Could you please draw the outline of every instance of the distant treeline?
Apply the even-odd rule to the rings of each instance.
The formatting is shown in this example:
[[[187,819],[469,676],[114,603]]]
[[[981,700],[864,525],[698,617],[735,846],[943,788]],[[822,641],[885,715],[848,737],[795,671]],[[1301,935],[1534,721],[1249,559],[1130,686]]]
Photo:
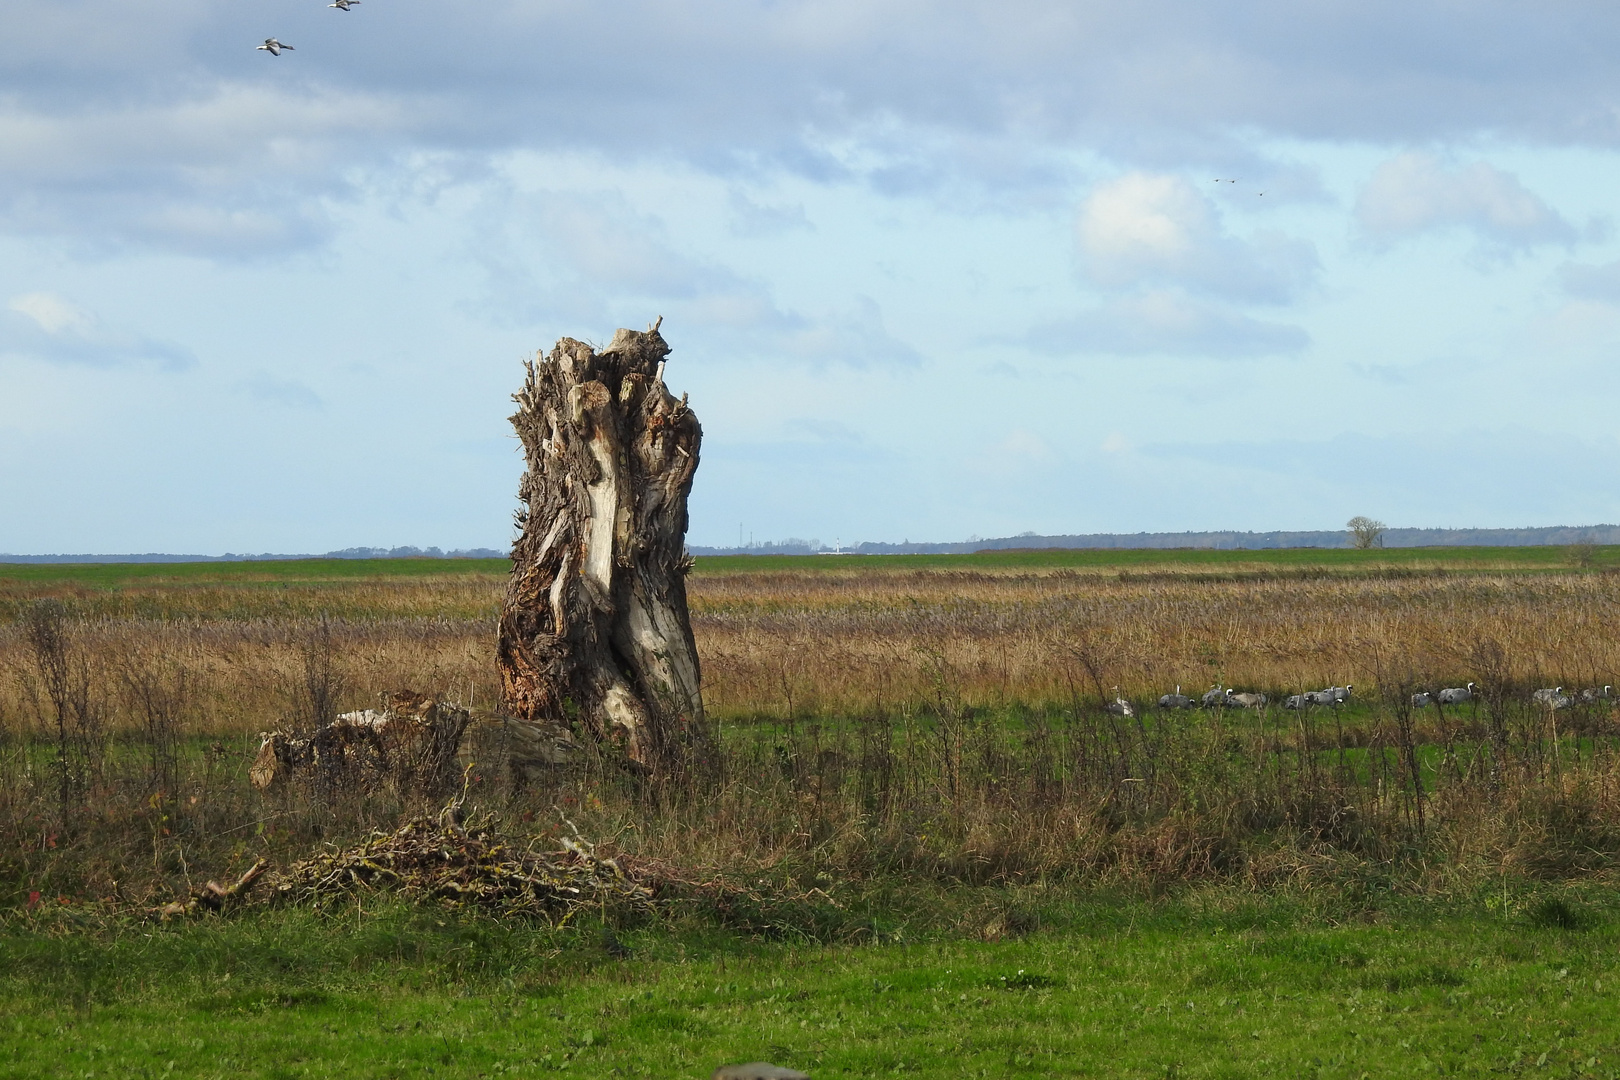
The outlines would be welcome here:
[[[1282,531],[1264,532],[1216,531],[1211,532],[1051,535],[1026,533],[1011,537],[971,540],[955,543],[902,542],[898,543],[865,542],[836,549],[851,554],[962,554],[990,550],[1060,548],[1083,549],[1186,549],[1231,550],[1298,548],[1352,548],[1349,531]],[[1620,544],[1620,525],[1601,524],[1588,526],[1564,526],[1504,529],[1389,528],[1381,535],[1382,546],[1390,548],[1458,546],[1564,546],[1582,543]],[[791,539],[741,547],[690,547],[693,556],[754,554],[769,555],[829,553],[836,550],[816,540]]]
[[[1051,535],[1024,533],[1016,536],[941,543],[903,541],[899,543],[865,542],[835,548],[816,540],[792,538],[737,547],[690,546],[691,555],[803,555],[841,552],[855,554],[968,554],[978,551],[1021,549],[1173,549],[1246,550],[1297,548],[1348,548],[1352,545],[1349,531],[1201,532]],[[1381,547],[1396,548],[1456,546],[1565,546],[1584,543],[1607,545],[1620,544],[1620,525],[1599,525],[1504,529],[1389,528],[1381,536]],[[227,554],[216,556],[188,554],[70,554],[24,555],[0,554],[0,563],[142,563],[258,561],[312,559],[448,558],[506,558],[507,551],[487,548],[445,550],[407,546],[391,548],[355,547],[318,554]]]
[[[188,554],[147,553],[141,554],[68,554],[24,555],[0,554],[0,563],[151,563],[273,561],[313,559],[448,558],[505,558],[508,552],[489,548],[457,549],[446,552],[437,547],[419,548],[411,546],[388,548],[354,547],[322,554],[243,554],[227,553],[219,556]]]

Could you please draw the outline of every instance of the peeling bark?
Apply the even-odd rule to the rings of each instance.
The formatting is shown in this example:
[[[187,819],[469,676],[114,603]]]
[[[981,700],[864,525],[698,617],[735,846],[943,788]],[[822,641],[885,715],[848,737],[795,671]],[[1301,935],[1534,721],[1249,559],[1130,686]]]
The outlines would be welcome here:
[[[501,613],[497,651],[505,710],[531,724],[579,726],[585,734],[620,745],[629,762],[651,771],[671,764],[687,741],[703,727],[700,674],[685,596],[687,501],[698,460],[701,429],[684,396],[677,401],[663,383],[664,359],[670,350],[654,324],[646,333],[621,329],[601,352],[568,337],[530,364],[511,420],[523,445],[527,468],[519,487],[518,538],[512,550],[513,566]]]

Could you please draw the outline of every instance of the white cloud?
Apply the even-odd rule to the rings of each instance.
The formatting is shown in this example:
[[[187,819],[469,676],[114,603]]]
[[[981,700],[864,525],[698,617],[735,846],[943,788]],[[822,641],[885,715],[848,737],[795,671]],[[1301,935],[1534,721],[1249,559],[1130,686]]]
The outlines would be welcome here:
[[[1133,172],[1096,186],[1081,203],[1076,222],[1076,238],[1083,275],[1103,293],[1098,305],[1035,330],[1027,342],[1037,350],[1058,353],[1150,354],[1237,357],[1299,352],[1308,344],[1308,336],[1296,327],[1256,319],[1234,307],[1249,304],[1284,305],[1312,287],[1321,268],[1311,243],[1269,233],[1246,240],[1226,232],[1213,202],[1181,176]]]
[[[95,321],[91,315],[62,297],[46,292],[36,292],[13,297],[8,303],[8,308],[30,318],[45,333],[53,335],[68,333],[81,337],[87,337],[94,331]]]
[[[1390,241],[1432,230],[1464,227],[1495,244],[1511,248],[1523,248],[1546,243],[1569,243],[1577,237],[1576,229],[1535,194],[1524,187],[1517,177],[1480,160],[1464,166],[1449,165],[1433,153],[1405,152],[1381,164],[1361,192],[1354,212],[1362,228],[1375,239]]]
[[[172,369],[187,368],[197,363],[193,354],[182,346],[107,327],[95,314],[57,294],[38,290],[9,298],[6,308],[12,317],[0,320],[0,354],[31,356],[48,362],[109,366],[141,361],[154,362]]]
[[[1268,233],[1247,241],[1224,232],[1211,201],[1180,176],[1132,173],[1096,187],[1083,202],[1077,220],[1077,237],[1084,271],[1093,282],[1110,289],[1170,283],[1206,295],[1247,302],[1283,303],[1312,285],[1320,267],[1312,244]]]
[[[1194,252],[1199,240],[1213,231],[1210,208],[1184,180],[1174,176],[1131,174],[1097,188],[1082,207],[1078,227],[1079,240],[1094,273],[1101,279],[1131,279],[1145,270],[1184,263]]]
[[[1237,358],[1297,353],[1309,346],[1309,336],[1298,327],[1256,319],[1161,289],[1134,296],[1114,298],[1074,317],[1040,326],[1027,337],[1026,345],[1037,351],[1060,355],[1096,353],[1122,355],[1194,355],[1221,358]]]

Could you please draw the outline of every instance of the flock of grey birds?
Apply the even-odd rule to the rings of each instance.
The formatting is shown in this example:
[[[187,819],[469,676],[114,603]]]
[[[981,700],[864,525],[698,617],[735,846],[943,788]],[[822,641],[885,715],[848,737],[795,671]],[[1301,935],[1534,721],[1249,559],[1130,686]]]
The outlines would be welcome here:
[[[293,46],[280,42],[276,37],[266,38],[263,44],[255,47],[257,51],[265,51],[274,56],[278,56],[285,51],[296,51]],[[347,12],[362,3],[362,0],[334,0],[328,7]]]
[[[1238,691],[1217,684],[1197,699],[1182,694],[1179,684],[1174,692],[1160,697],[1157,703],[1160,709],[1187,709],[1201,706],[1206,707],[1262,708],[1271,700],[1263,693]],[[1288,697],[1284,702],[1284,708],[1298,709],[1310,706],[1337,706],[1350,699],[1353,687],[1346,685],[1331,687]],[[1105,705],[1108,711],[1117,715],[1135,716],[1134,707],[1119,695],[1115,686],[1115,700]]]
[[[1566,694],[1562,686],[1534,691],[1531,697],[1534,703],[1550,710],[1557,710],[1567,708],[1577,703],[1590,704],[1613,699],[1613,686],[1605,685],[1601,689],[1590,688]]]
[[[1187,709],[1197,707],[1264,708],[1270,700],[1264,693],[1236,691],[1217,684],[1197,699],[1183,694],[1180,686],[1159,698],[1157,704],[1160,709]],[[1554,711],[1580,704],[1592,704],[1614,699],[1613,686],[1607,685],[1566,694],[1562,686],[1533,691],[1530,698],[1533,704]],[[1282,708],[1296,710],[1320,706],[1337,707],[1350,699],[1353,687],[1348,684],[1289,696],[1282,700]],[[1413,708],[1463,705],[1476,699],[1476,683],[1470,682],[1464,686],[1416,693],[1409,698]],[[1108,712],[1125,717],[1136,716],[1135,709],[1114,687],[1115,699],[1104,706]]]

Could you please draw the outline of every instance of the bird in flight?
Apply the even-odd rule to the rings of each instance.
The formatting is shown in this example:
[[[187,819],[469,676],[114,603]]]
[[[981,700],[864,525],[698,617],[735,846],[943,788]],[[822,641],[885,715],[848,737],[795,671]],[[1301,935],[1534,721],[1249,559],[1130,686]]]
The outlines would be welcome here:
[[[345,11],[351,10],[353,6],[360,4],[363,0],[334,0],[334,2],[327,5],[328,7],[335,8]]]
[[[276,39],[272,37],[266,39],[262,45],[256,47],[256,51],[266,51],[275,56],[279,56],[282,51],[295,51],[292,46],[281,43]]]
[[[1220,183],[1224,182],[1229,183],[1235,183],[1238,181],[1236,179],[1214,178],[1212,182]]]

